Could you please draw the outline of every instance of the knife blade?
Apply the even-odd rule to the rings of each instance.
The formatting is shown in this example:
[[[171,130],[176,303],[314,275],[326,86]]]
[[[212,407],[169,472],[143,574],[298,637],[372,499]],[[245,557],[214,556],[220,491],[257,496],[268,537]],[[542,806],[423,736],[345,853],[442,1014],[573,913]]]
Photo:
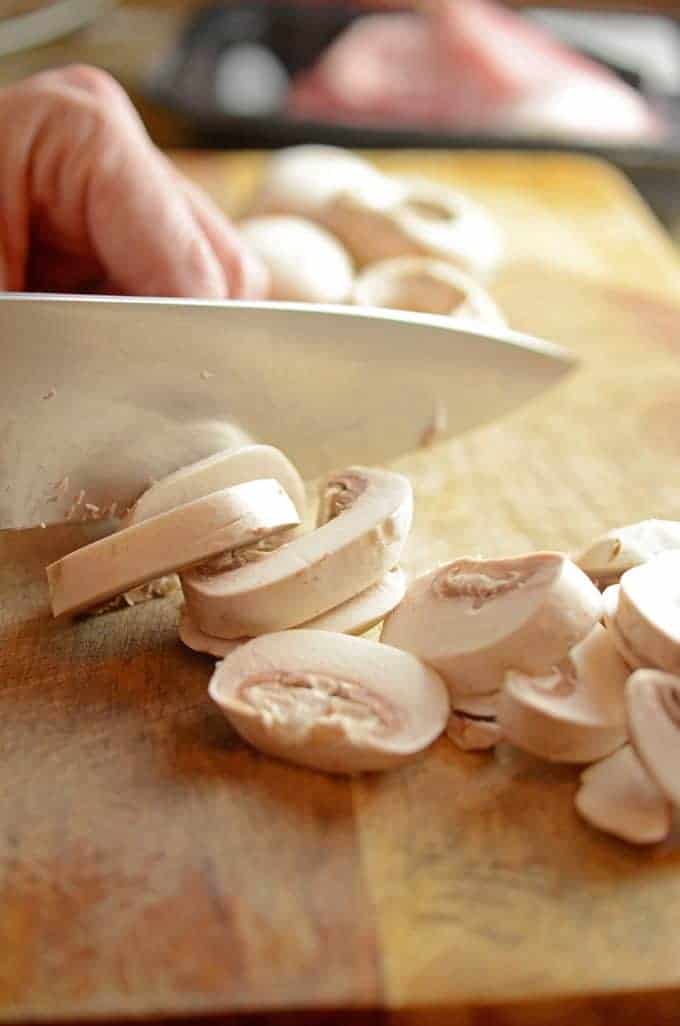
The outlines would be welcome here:
[[[561,379],[574,363],[566,351],[550,343],[512,332],[463,326],[443,316],[388,310],[286,303],[259,303],[10,294],[0,297],[0,530],[95,518],[113,507],[119,512],[132,503],[152,480],[243,439],[272,443],[285,451],[307,479],[353,462],[382,463],[417,447],[436,419],[438,440],[459,434],[504,415]]]

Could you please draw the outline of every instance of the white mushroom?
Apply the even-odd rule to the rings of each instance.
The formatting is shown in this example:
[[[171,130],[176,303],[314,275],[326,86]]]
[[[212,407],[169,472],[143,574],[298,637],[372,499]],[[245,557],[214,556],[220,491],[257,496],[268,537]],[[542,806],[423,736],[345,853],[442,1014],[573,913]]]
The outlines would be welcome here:
[[[666,520],[650,519],[610,530],[584,549],[575,557],[575,561],[594,581],[601,588],[617,583],[624,572],[648,561],[663,552],[680,548],[680,522]]]
[[[413,257],[400,257],[370,265],[356,278],[352,295],[353,302],[358,305],[410,310],[453,316],[457,319],[481,323],[494,327],[505,327],[506,322],[495,302],[482,286],[472,278],[443,260],[417,256]]]
[[[270,299],[275,300],[320,303],[343,303],[349,298],[353,282],[353,269],[351,260],[341,243],[322,227],[296,216],[272,215],[244,220],[238,226],[239,233],[262,260],[270,274]]]
[[[621,633],[616,620],[616,612],[618,605],[619,585],[611,585],[603,591],[604,623],[616,648],[631,670],[638,669],[645,666],[645,662],[640,655],[633,650]]]
[[[632,743],[645,766],[663,792],[674,805],[680,805],[680,677],[652,669],[641,669],[632,674],[626,687],[626,703]]]
[[[250,206],[250,216],[269,213],[292,214],[323,221],[323,211],[331,199],[339,192],[359,188],[372,189],[378,193],[400,191],[369,162],[345,149],[319,145],[304,145],[279,150],[266,164],[258,191]]]
[[[301,625],[305,629],[313,629],[358,635],[364,633],[381,621],[388,612],[395,607],[404,595],[406,585],[404,572],[399,568],[395,568],[383,577],[379,582],[331,610]],[[251,639],[225,640],[205,634],[197,628],[184,608],[179,623],[179,637],[191,649],[221,658],[228,654],[240,643]]]
[[[235,650],[216,668],[208,691],[237,732],[261,751],[297,764],[333,773],[353,773],[390,768],[423,750],[443,732],[448,713],[448,694],[439,676],[413,656],[359,637],[309,630],[296,630],[261,636]]]
[[[219,573],[207,573],[200,567],[182,575],[186,604],[195,623],[209,635],[228,638],[257,635],[302,624],[336,607],[377,582],[399,562],[412,519],[412,489],[407,479],[401,475],[383,470],[353,467],[326,480],[322,490],[320,527],[308,534],[299,536],[260,560]]]
[[[304,484],[295,466],[280,450],[268,445],[253,444],[240,446],[224,450],[183,468],[153,483],[149,489],[142,494],[121,522],[123,527],[128,527],[214,492],[253,480],[267,478],[277,480],[293,502],[301,518],[305,515],[306,501]]]
[[[451,741],[460,749],[466,751],[484,750],[494,747],[504,737],[497,720],[497,711],[500,691],[487,695],[461,695],[450,694],[451,710],[446,732]]]
[[[454,694],[485,694],[501,689],[508,668],[535,675],[546,673],[589,633],[602,614],[602,597],[587,576],[562,554],[545,552],[504,559],[458,559],[416,580],[410,587],[403,602],[385,619],[381,641],[412,652],[440,671]]]
[[[75,551],[46,567],[53,615],[78,612],[161,576],[205,560],[224,550],[251,544],[271,534],[298,524],[299,519],[292,503],[277,481],[257,480],[213,493],[101,539]]]
[[[473,201],[449,186],[429,181],[393,179],[393,189],[381,191],[372,186],[347,189],[329,200],[323,212],[323,222],[344,244],[360,267],[401,256],[428,256],[440,258],[481,279],[492,277],[500,262],[503,248],[499,229],[490,215]]]
[[[590,762],[603,758],[621,746],[627,739],[624,687],[630,670],[617,651],[607,631],[598,623],[586,638],[574,647],[566,659],[544,676],[530,676],[512,671],[508,672],[498,708],[498,723],[506,737],[519,748],[552,762]]]
[[[624,573],[619,584],[618,604],[616,609],[615,622],[624,640],[636,655],[648,666],[666,670],[671,673],[680,673],[680,551],[671,551],[658,556],[647,562]]]
[[[635,844],[645,844],[656,843],[665,839],[671,828],[671,807],[643,767],[630,745],[625,745],[605,759],[587,768],[581,775],[581,784],[575,799],[576,809],[587,822],[598,829]]]

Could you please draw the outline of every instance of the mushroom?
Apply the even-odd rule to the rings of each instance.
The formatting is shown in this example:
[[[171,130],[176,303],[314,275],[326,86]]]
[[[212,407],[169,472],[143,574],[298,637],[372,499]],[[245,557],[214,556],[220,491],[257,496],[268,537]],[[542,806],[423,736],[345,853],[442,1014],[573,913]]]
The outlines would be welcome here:
[[[322,227],[296,216],[273,215],[248,219],[237,225],[241,236],[261,258],[270,273],[270,299],[320,303],[343,303],[348,299],[353,283],[353,269],[351,260],[341,243]]]
[[[450,695],[451,711],[446,731],[448,737],[459,748],[465,751],[484,750],[494,747],[504,737],[497,721],[497,711],[500,691],[487,695]]]
[[[618,604],[615,615],[615,622],[624,640],[646,665],[666,670],[670,673],[680,673],[680,618],[678,611],[680,604],[680,551],[669,551],[655,557],[651,560],[624,573],[619,584]]]
[[[292,214],[323,221],[323,210],[336,193],[360,187],[382,193],[399,191],[395,185],[367,161],[347,150],[335,147],[319,145],[302,145],[279,150],[266,164],[259,188],[250,206],[249,215],[274,214]]]
[[[448,697],[445,686],[436,673],[413,656],[363,638],[311,630],[295,630],[261,636],[236,649],[216,667],[208,691],[237,732],[260,751],[297,764],[332,773],[354,773],[390,768],[423,750],[443,732],[448,714]]]
[[[336,607],[377,582],[398,563],[412,520],[412,490],[409,481],[402,475],[384,470],[352,467],[325,480],[322,492],[319,526],[315,531],[297,537],[265,557],[246,565],[214,574],[198,568],[181,575],[187,608],[197,626],[210,635],[227,638],[253,636],[302,624]]]
[[[294,506],[278,482],[266,479],[249,482],[216,492],[98,540],[67,555],[46,567],[53,615],[78,612],[161,576],[200,562],[225,550],[251,544],[271,534],[298,524],[299,520]]]
[[[680,548],[680,522],[667,520],[650,519],[629,525],[612,529],[585,548],[575,557],[575,561],[594,581],[601,588],[617,583],[624,572],[649,560],[666,551]]]
[[[618,605],[619,585],[611,585],[603,591],[604,623],[616,648],[631,670],[645,667],[645,662],[631,647],[623,636],[616,621],[616,612]]]
[[[574,647],[566,658],[547,675],[531,676],[513,671],[508,671],[498,707],[498,724],[508,740],[523,750],[552,762],[590,762],[603,758],[626,742],[628,737],[623,692],[630,670],[617,651],[607,631],[598,623],[586,638]]]
[[[630,745],[625,745],[603,760],[587,768],[581,775],[581,784],[575,798],[576,809],[585,820],[593,826],[626,841],[637,844],[656,843],[665,839],[671,829],[671,809],[669,803],[651,779]]]
[[[589,633],[602,614],[601,595],[584,573],[561,553],[543,552],[504,559],[458,559],[414,581],[401,604],[386,618],[381,635],[382,642],[413,652],[441,673],[454,695],[487,694],[501,689],[508,668],[534,675],[546,673]]]
[[[305,486],[295,466],[280,450],[268,445],[253,444],[240,446],[224,450],[174,472],[153,483],[149,489],[142,494],[121,521],[122,527],[128,527],[214,492],[252,480],[270,478],[278,481],[293,502],[300,516],[304,518],[306,506]]]
[[[644,765],[668,799],[675,805],[680,805],[680,677],[654,669],[640,669],[632,674],[627,684],[625,697],[632,743]]]
[[[443,260],[417,256],[392,259],[368,266],[356,279],[352,295],[353,302],[358,305],[393,308],[448,315],[494,327],[506,327],[506,321],[495,303],[483,287],[472,278]]]
[[[404,572],[398,567],[387,574],[377,583],[340,605],[301,625],[305,628],[357,635],[364,633],[381,621],[387,613],[396,606],[403,596],[406,587]],[[194,624],[185,608],[179,621],[179,634],[182,641],[191,649],[221,658],[228,654],[237,645],[249,638],[230,640],[215,638],[203,633]]]
[[[430,256],[444,260],[478,278],[486,279],[492,276],[501,260],[502,244],[499,230],[490,215],[474,202],[449,186],[429,181],[402,179],[393,179],[393,189],[379,190],[373,186],[349,188],[329,199],[323,213],[323,224],[341,240],[359,267],[402,256]]]

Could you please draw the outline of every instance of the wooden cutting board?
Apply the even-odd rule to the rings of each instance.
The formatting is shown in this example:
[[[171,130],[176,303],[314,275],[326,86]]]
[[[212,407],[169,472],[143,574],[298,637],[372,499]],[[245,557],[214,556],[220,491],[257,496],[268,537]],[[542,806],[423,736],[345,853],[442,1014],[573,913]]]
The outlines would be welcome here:
[[[423,758],[395,772],[347,783],[262,759],[239,741],[206,697],[211,662],[182,649],[175,638],[176,598],[79,623],[55,625],[48,616],[42,566],[85,538],[85,529],[71,527],[0,536],[0,1007],[4,1021],[217,1015],[224,1023],[393,1023],[402,1026],[672,1023],[680,1016],[680,832],[665,844],[639,851],[587,828],[572,810],[577,772],[548,766],[501,745],[495,754],[463,755],[442,739]],[[536,547],[573,548],[609,526],[643,517],[680,517],[680,308],[680,273],[670,244],[623,180],[603,164],[561,155],[386,155],[383,164],[461,184],[489,203],[508,232],[508,261],[494,292],[515,327],[565,343],[582,361],[567,383],[506,420],[438,449],[418,453],[401,461],[416,487],[417,519],[406,561],[412,573],[464,552],[513,553]],[[236,202],[255,178],[257,157],[185,155],[179,163],[226,205]]]

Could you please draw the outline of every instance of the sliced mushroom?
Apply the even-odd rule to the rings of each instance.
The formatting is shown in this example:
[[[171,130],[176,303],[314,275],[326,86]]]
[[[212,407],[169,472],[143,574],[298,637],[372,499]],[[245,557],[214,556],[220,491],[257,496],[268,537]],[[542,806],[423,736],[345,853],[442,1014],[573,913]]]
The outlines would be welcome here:
[[[225,550],[249,544],[300,523],[295,508],[279,483],[272,480],[257,480],[216,492],[108,536],[75,551],[47,567],[47,576],[54,615],[78,612],[161,576],[200,562]]]
[[[305,629],[323,630],[354,635],[362,634],[381,621],[387,613],[397,605],[405,591],[405,576],[401,568],[396,568],[384,576],[382,580],[333,609],[301,625]],[[221,658],[228,654],[240,643],[249,638],[230,640],[215,638],[203,633],[193,622],[185,608],[179,621],[179,634],[182,641],[191,649]]]
[[[506,737],[519,748],[549,761],[583,763],[601,759],[624,744],[627,738],[624,689],[630,670],[617,651],[607,631],[598,623],[586,638],[574,647],[566,659],[544,676],[530,676],[513,671],[508,672],[498,708],[498,723]]]
[[[669,800],[675,805],[680,805],[680,677],[654,669],[641,669],[632,674],[626,687],[626,704],[632,743],[646,768]]]
[[[448,694],[437,674],[411,655],[362,638],[311,630],[296,630],[261,636],[242,646],[217,665],[208,691],[237,732],[259,750],[294,763],[332,773],[353,773],[390,768],[423,750],[442,733],[448,714]]]
[[[506,321],[492,298],[476,281],[447,262],[426,257],[401,257],[371,265],[356,278],[352,295],[353,303],[361,305],[409,310],[454,316],[459,320],[478,322],[491,326],[505,327]]]
[[[439,258],[478,278],[487,279],[496,271],[502,257],[502,243],[499,230],[491,216],[473,201],[448,186],[429,181],[393,179],[395,188],[381,191],[372,186],[352,188],[339,192],[327,202],[323,215],[324,223],[343,243],[360,267],[402,256],[429,256]]]
[[[197,626],[208,634],[228,638],[257,635],[300,625],[336,607],[377,582],[398,563],[410,528],[413,507],[411,483],[401,475],[383,470],[353,467],[330,477],[323,486],[319,528],[307,534],[299,536],[257,562],[212,575],[199,568],[182,575],[186,604]]]
[[[581,784],[575,798],[576,809],[587,822],[598,829],[635,844],[647,844],[660,842],[666,838],[671,829],[671,809],[668,802],[648,774],[630,745],[625,745],[605,759],[587,768],[581,775]]]
[[[341,243],[322,227],[300,217],[281,215],[273,215],[247,219],[238,225],[239,232],[267,267],[270,275],[270,299],[322,303],[343,303],[349,298],[353,282],[353,269],[351,260]]]
[[[508,668],[535,675],[546,673],[589,633],[602,614],[601,596],[587,576],[561,553],[540,552],[507,559],[458,559],[414,581],[401,604],[385,619],[381,641],[412,652],[441,672],[453,694],[487,694],[500,689]]]
[[[504,737],[497,720],[497,711],[500,691],[487,695],[466,695],[460,696],[450,693],[451,711],[446,732],[448,736],[456,746],[465,751],[485,750],[494,747]]]
[[[378,194],[398,189],[370,163],[347,150],[323,145],[302,145],[280,150],[266,164],[259,189],[250,206],[249,215],[272,213],[297,215],[323,221],[323,211],[334,195],[341,191],[362,188],[375,190]]]
[[[270,478],[278,481],[293,502],[301,518],[305,515],[306,501],[304,484],[295,466],[280,450],[268,445],[253,444],[230,448],[185,467],[153,483],[150,488],[141,495],[122,521],[122,527],[128,527],[214,492],[253,480]]]
[[[584,549],[575,557],[575,561],[591,578],[601,588],[617,583],[624,572],[649,560],[666,551],[680,549],[680,522],[666,520],[650,519],[610,530]]]
[[[603,591],[604,622],[613,642],[623,659],[632,670],[643,668],[645,663],[641,656],[633,650],[621,633],[616,620],[616,612],[618,605],[619,585],[611,585]]]
[[[680,568],[680,551],[670,551],[624,573],[620,582],[615,622],[624,640],[646,665],[666,670],[670,673],[680,673]]]

